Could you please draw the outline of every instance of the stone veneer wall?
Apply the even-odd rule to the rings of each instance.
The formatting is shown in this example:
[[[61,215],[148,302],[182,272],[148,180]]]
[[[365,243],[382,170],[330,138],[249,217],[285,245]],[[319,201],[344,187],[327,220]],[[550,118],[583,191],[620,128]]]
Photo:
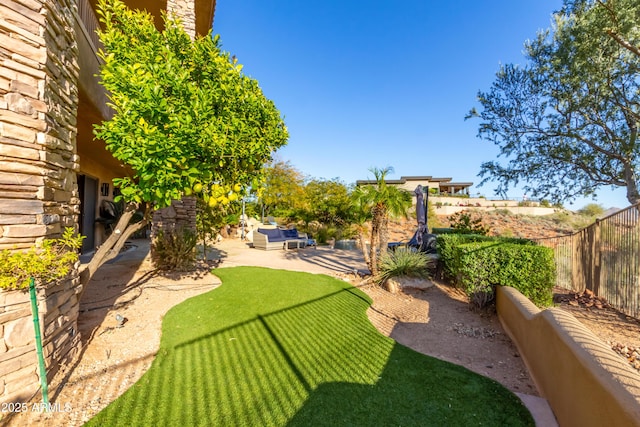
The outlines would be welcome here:
[[[76,150],[76,123],[78,99],[78,54],[74,31],[73,16],[77,8],[75,0],[3,0],[0,6],[0,249],[26,248],[45,239],[58,236],[64,227],[76,227],[79,204],[76,174],[79,165]],[[30,398],[39,386],[39,380],[28,291],[0,291],[0,402],[19,401]],[[79,306],[77,295],[80,287],[76,268],[66,280],[38,288],[41,327],[45,347],[44,351],[49,377],[74,357],[78,349],[77,319]]]
[[[185,197],[179,201],[173,201],[170,207],[155,211],[153,215],[151,231],[151,237],[156,236],[159,230],[175,230],[185,228],[196,232],[196,199],[193,197]],[[181,20],[185,30],[193,39],[196,33],[195,24],[195,0],[167,0],[167,12],[171,15],[178,17]]]
[[[168,13],[173,14],[180,19],[185,30],[193,39],[196,33],[195,4],[195,0],[167,0],[167,9]]]
[[[160,230],[170,231],[171,230],[188,229],[195,232],[196,228],[196,199],[193,197],[183,197],[182,200],[174,200],[171,206],[154,212],[151,230],[151,238],[155,237]]]

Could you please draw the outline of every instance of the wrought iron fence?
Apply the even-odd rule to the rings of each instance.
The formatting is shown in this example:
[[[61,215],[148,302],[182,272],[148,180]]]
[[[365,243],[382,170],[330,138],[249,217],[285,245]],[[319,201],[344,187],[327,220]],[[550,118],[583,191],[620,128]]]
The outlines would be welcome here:
[[[597,296],[605,298],[609,304],[627,315],[640,319],[640,203],[597,221],[590,226],[571,235],[540,239],[537,243],[554,249],[557,272],[556,286],[578,292],[588,289],[594,292]]]

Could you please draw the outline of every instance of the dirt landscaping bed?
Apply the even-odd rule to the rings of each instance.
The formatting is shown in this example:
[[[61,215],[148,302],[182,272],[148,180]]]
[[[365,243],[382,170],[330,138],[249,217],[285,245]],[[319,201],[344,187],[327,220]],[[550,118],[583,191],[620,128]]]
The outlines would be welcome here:
[[[165,276],[154,271],[147,257],[143,256],[138,259],[124,260],[103,267],[93,280],[82,301],[79,325],[83,340],[80,360],[57,375],[50,391],[51,401],[69,410],[50,413],[23,412],[5,421],[11,426],[80,426],[134,384],[150,366],[159,344],[162,317],[173,306],[190,297],[212,289],[220,284],[216,277],[206,272],[211,265],[191,275]],[[223,266],[254,265],[328,274],[357,285],[375,301],[367,314],[380,332],[415,350],[462,366],[498,381],[513,392],[537,396],[537,391],[517,350],[503,329],[495,313],[471,311],[462,293],[440,282],[425,290],[409,289],[402,293],[392,294],[377,286],[362,284],[360,274],[364,264],[357,251],[342,251],[323,248],[286,251],[261,251],[250,249],[242,241],[230,240],[217,245],[213,255]],[[604,341],[616,342],[637,348],[640,335],[640,322],[623,319],[608,310],[587,310],[561,301],[561,307],[570,311]],[[117,323],[115,314],[121,314],[126,320],[121,327]]]
[[[596,297],[588,291],[577,293],[557,288],[554,292],[554,301],[560,308],[569,312],[585,326],[604,342],[610,346],[612,350],[628,361],[630,366],[640,373],[640,321],[624,314],[611,307],[604,299]]]

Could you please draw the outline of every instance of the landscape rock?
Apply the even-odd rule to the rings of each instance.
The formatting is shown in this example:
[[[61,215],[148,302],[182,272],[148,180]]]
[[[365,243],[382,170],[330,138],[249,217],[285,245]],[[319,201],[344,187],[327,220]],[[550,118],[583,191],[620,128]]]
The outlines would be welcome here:
[[[403,291],[407,289],[427,289],[435,285],[429,279],[423,278],[403,276],[398,276],[387,279],[384,286],[386,290],[392,293],[395,293]]]

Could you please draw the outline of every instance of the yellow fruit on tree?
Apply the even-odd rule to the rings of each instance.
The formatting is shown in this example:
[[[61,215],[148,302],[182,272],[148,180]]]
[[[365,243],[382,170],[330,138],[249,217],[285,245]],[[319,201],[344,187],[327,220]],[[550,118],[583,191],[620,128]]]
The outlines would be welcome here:
[[[242,185],[238,183],[236,183],[233,188],[233,191],[237,193],[241,191],[242,187]]]
[[[238,199],[238,195],[235,193],[230,193],[228,196],[229,201],[234,201]]]
[[[193,191],[197,193],[198,193],[202,192],[203,188],[202,184],[200,183],[196,183],[193,187]]]
[[[218,201],[214,198],[210,198],[208,202],[208,206],[212,208],[216,206],[217,206]]]

